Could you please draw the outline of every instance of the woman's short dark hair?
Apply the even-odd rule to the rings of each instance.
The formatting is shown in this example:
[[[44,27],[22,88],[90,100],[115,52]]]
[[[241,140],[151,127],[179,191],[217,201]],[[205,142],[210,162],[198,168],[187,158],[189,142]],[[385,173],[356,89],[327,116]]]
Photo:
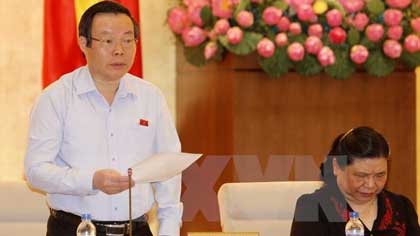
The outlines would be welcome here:
[[[361,127],[354,128],[345,133],[341,134],[335,138],[325,161],[321,165],[321,179],[326,182],[331,181],[335,181],[335,177],[333,173],[333,164],[332,164],[334,157],[337,161],[338,165],[342,168],[352,164],[355,159],[376,158],[388,158],[390,153],[389,147],[387,142],[383,135],[369,127],[363,126]]]
[[[113,1],[101,1],[89,7],[82,15],[78,28],[79,32],[79,37],[82,36],[86,38],[87,40],[86,46],[89,47],[91,46],[92,38],[91,34],[92,30],[92,26],[93,20],[96,14],[104,13],[123,14],[127,15],[131,20],[133,24],[134,35],[137,40],[139,33],[139,29],[138,25],[127,8],[120,4]]]

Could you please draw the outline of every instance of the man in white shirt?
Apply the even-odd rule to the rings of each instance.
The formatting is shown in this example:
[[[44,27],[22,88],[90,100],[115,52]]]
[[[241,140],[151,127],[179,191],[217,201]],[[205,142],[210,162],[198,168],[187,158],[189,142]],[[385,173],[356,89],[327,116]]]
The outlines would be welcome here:
[[[34,187],[47,193],[47,202],[51,212],[48,222],[47,236],[74,236],[82,213],[91,213],[98,235],[128,235],[128,192],[129,182],[126,169],[158,152],[180,152],[180,142],[163,96],[156,86],[127,73],[133,64],[139,30],[129,11],[119,4],[111,1],[102,1],[92,6],[83,14],[79,26],[79,45],[87,60],[87,65],[63,76],[44,91],[34,105],[31,115],[27,153],[25,159],[25,174],[28,182]],[[145,215],[156,201],[158,205],[158,218],[160,222],[159,235],[178,236],[182,213],[182,205],[180,201],[181,185],[181,176],[179,175],[168,180],[151,184],[132,183],[133,227],[133,236],[152,236]]]

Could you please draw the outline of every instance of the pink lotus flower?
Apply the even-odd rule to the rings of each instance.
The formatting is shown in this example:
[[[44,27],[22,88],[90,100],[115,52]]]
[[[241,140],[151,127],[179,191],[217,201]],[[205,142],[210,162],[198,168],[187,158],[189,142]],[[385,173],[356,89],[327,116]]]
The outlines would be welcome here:
[[[233,45],[239,44],[242,41],[243,37],[243,32],[239,27],[235,26],[236,27],[233,27],[228,30],[226,35],[227,35],[228,42]]]
[[[302,21],[310,21],[314,18],[316,18],[316,16],[311,5],[307,4],[303,4],[299,6],[297,12],[298,19]]]
[[[181,34],[185,28],[189,26],[190,23],[188,17],[187,13],[184,8],[176,7],[174,8],[172,8],[169,12],[167,20],[169,26],[172,31],[177,34]]]
[[[384,12],[383,17],[384,15],[384,21],[387,26],[394,26],[399,25],[403,17],[403,13],[399,10],[395,9],[388,9]]]
[[[288,44],[288,38],[287,34],[283,32],[284,33],[278,33],[275,38],[276,45],[280,47],[282,47]]]
[[[188,15],[190,20],[196,25],[201,27],[203,24],[201,17],[201,13],[202,7],[189,7],[188,10]]]
[[[393,59],[399,58],[402,52],[402,47],[397,41],[393,40],[386,40],[384,44],[383,45],[383,50],[385,55]]]
[[[333,43],[334,44],[341,44],[346,41],[347,36],[346,31],[345,31],[340,27],[335,27],[330,31],[328,37],[329,35],[329,41]]]
[[[411,0],[386,0],[386,4],[391,7],[394,8],[404,9],[404,8],[408,7],[408,6],[411,2]]]
[[[208,60],[214,57],[216,54],[218,50],[218,47],[216,42],[212,41],[208,43],[207,43],[204,50],[204,55],[206,60]]]
[[[254,21],[254,17],[252,13],[248,11],[243,10],[239,12],[236,17],[236,21],[237,21],[239,25],[245,28],[247,28],[253,25]]]
[[[213,15],[222,18],[231,18],[233,13],[233,3],[230,1],[232,0],[212,0],[212,11]]]
[[[342,16],[339,10],[335,9],[331,9],[333,10],[328,11],[326,15],[327,22],[329,26],[334,27],[340,26],[342,22]]]
[[[263,13],[262,17],[264,22],[268,25],[276,25],[279,21],[282,15],[282,11],[279,9],[275,7],[267,7],[263,12]]]
[[[364,5],[364,0],[340,0],[340,2],[346,11],[346,12],[351,13],[359,12],[359,11],[363,9]]]
[[[357,13],[353,20],[352,21],[352,25],[359,31],[363,31],[368,23],[369,23],[369,17],[364,13]]]
[[[397,26],[393,26],[388,29],[387,34],[388,38],[396,40],[399,40],[401,37],[403,33],[403,29],[402,26],[398,25]]]
[[[384,33],[384,29],[382,25],[380,24],[374,23],[376,24],[372,24],[367,27],[365,33],[368,39],[372,42],[378,42],[382,38]]]
[[[329,47],[325,46],[318,52],[317,58],[320,64],[325,67],[325,66],[329,66],[334,64],[336,60],[334,53]]]
[[[297,10],[300,5],[306,4],[313,5],[311,4],[315,1],[313,0],[286,0],[286,3],[291,6],[294,10]]]
[[[305,49],[309,54],[313,54],[316,55],[320,51],[323,46],[323,44],[319,37],[313,36],[309,36],[305,41]]]
[[[259,55],[265,58],[269,58],[270,57],[274,54],[275,50],[275,46],[273,42],[267,38],[264,38],[260,40],[257,45],[257,50]]]
[[[228,31],[230,27],[228,20],[224,19],[220,19],[215,23],[214,30],[218,35],[222,35],[226,34],[227,30]]]
[[[290,24],[289,29],[290,33],[293,35],[299,35],[302,31],[302,29],[300,23],[296,22],[294,22]]]
[[[420,17],[418,17],[410,20],[410,24],[412,28],[415,32],[420,32]]]
[[[183,0],[184,5],[188,6],[189,8],[190,6],[197,7],[202,7],[207,6],[211,3],[210,2],[209,0]]]
[[[281,17],[279,21],[276,26],[277,26],[277,27],[281,32],[285,32],[288,31],[290,24],[290,20],[286,17]]]
[[[350,53],[350,57],[353,62],[357,64],[363,64],[367,59],[369,55],[369,52],[365,46],[361,45],[354,45],[351,49]]]
[[[202,29],[200,27],[194,26],[193,27],[185,29],[182,33],[182,38],[186,47],[194,47],[199,45],[206,40],[206,32]]]
[[[322,24],[313,24],[308,27],[308,35],[311,36],[315,36],[319,38],[321,38],[323,33],[323,29],[321,25]]]
[[[420,39],[417,35],[413,34],[411,34],[407,36],[404,41],[404,47],[408,52],[412,53],[420,51]]]
[[[304,47],[299,43],[298,42],[294,42],[288,46],[287,51],[288,55],[291,60],[296,62],[299,61],[303,60],[305,51]]]

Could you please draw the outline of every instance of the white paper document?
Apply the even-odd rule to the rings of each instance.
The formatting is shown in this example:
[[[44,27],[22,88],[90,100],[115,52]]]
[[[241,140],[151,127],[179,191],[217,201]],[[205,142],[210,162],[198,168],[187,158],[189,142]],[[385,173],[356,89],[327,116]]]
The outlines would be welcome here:
[[[146,183],[163,181],[175,176],[179,174],[202,156],[202,154],[182,153],[159,153],[161,154],[156,154],[146,159],[139,162],[132,167],[132,176],[133,180],[137,183]]]

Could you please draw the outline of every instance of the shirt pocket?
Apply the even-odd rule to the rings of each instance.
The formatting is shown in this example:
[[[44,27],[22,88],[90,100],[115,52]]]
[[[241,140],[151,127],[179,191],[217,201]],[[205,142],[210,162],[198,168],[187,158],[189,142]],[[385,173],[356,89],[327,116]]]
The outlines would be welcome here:
[[[150,156],[155,152],[155,126],[148,120],[148,125],[140,124],[140,120],[139,123],[133,125],[129,125],[124,132],[125,136],[124,140],[121,140],[121,145],[126,147],[123,149],[128,150],[126,154],[132,162],[134,164],[141,160],[145,159]]]

